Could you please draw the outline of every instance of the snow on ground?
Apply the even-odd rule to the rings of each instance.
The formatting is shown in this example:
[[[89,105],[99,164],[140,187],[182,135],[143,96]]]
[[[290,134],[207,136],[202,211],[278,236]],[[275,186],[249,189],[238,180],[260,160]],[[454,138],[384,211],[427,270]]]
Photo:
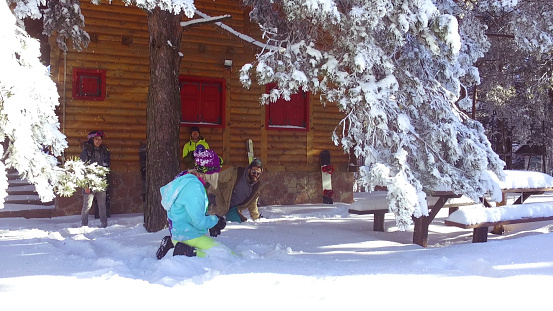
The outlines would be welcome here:
[[[494,308],[509,310],[546,308],[550,305],[549,286],[553,281],[553,234],[553,221],[509,226],[505,236],[490,235],[487,243],[471,243],[472,231],[442,225],[448,209],[440,212],[430,227],[429,248],[412,244],[412,231],[398,232],[391,214],[387,214],[386,232],[372,232],[372,215],[350,215],[347,211],[350,205],[339,203],[333,205],[311,204],[288,206],[269,206],[260,208],[265,218],[258,222],[230,223],[217,239],[235,253],[211,253],[209,258],[172,257],[171,252],[161,260],[155,259],[155,251],[167,230],[149,234],[143,227],[143,215],[112,215],[107,229],[100,229],[98,220],[91,218],[90,227],[80,227],[79,215],[44,219],[0,218],[0,303],[2,310],[161,310],[165,309],[274,310],[336,310],[346,308],[366,309],[383,308],[394,310],[416,307],[429,310],[458,310]],[[553,199],[553,195],[549,194],[541,198]]]

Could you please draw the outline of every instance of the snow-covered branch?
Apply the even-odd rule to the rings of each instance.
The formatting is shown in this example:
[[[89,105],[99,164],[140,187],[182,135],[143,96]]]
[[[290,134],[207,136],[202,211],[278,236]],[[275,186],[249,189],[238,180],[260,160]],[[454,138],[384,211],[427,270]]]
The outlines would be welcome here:
[[[181,22],[180,25],[183,27],[188,27],[202,24],[218,22],[225,19],[232,18],[232,16],[230,15],[224,15],[220,16],[212,17],[207,17],[200,19],[193,19],[185,22]]]
[[[269,45],[259,41],[249,36],[239,32],[235,30],[231,27],[223,23],[219,22],[215,22],[215,24],[225,30],[243,40],[257,46],[262,48],[262,49],[274,51],[279,51],[283,52],[284,50],[283,48],[276,46]],[[195,13],[205,19],[208,19],[213,18],[208,15],[200,11],[196,10]]]

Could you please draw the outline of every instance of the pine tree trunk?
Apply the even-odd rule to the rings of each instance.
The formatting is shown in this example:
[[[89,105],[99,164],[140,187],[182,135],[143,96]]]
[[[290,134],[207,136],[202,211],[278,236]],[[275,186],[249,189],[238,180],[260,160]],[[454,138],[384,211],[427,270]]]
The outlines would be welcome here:
[[[154,232],[164,229],[167,225],[166,213],[161,204],[160,187],[170,182],[180,169],[179,160],[179,125],[181,113],[179,83],[178,78],[180,61],[179,50],[183,29],[180,25],[182,14],[176,15],[155,7],[148,15],[149,38],[150,64],[150,82],[147,109],[147,151],[146,174],[146,200],[144,209],[144,225],[148,232]]]

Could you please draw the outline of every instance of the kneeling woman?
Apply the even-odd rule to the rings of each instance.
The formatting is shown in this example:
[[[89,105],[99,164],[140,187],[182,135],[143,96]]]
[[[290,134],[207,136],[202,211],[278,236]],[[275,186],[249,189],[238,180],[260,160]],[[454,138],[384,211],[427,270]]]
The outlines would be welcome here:
[[[160,189],[162,197],[162,205],[167,211],[170,235],[163,238],[156,255],[158,259],[163,258],[170,249],[174,247],[173,255],[180,255],[206,257],[206,250],[221,244],[206,235],[208,228],[211,236],[218,236],[227,223],[222,217],[207,214],[208,204],[208,199],[206,191],[206,185],[202,177],[206,174],[212,174],[220,171],[220,161],[218,156],[211,150],[199,146],[195,153],[196,171],[183,171],[171,182]]]

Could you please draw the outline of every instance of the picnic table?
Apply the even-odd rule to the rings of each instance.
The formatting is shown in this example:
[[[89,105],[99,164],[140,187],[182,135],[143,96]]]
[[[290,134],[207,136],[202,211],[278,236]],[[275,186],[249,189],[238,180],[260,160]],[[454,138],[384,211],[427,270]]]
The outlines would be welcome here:
[[[507,194],[518,194],[511,205],[522,205],[530,196],[553,191],[553,177],[544,173],[527,171],[505,170],[505,180],[501,181],[496,175],[489,171],[489,173],[501,190],[502,196],[500,201],[496,202],[495,207],[505,206],[507,202]],[[457,222],[453,220],[446,220],[446,225],[452,225],[464,228],[474,228],[473,242],[483,242],[487,241],[488,227],[493,226],[494,228],[493,233],[499,234],[503,233],[502,225],[509,224],[537,221],[549,220],[550,219],[542,214],[534,216],[526,214],[526,217],[522,217],[517,219],[504,219],[496,215],[494,219],[478,221],[471,223]],[[430,223],[433,221],[436,215],[449,199],[458,197],[460,196],[450,191],[435,191],[430,195],[439,198],[437,202],[430,209],[429,215],[417,218],[413,217],[414,223],[413,243],[426,247],[428,243],[428,232]],[[495,208],[490,202],[490,198],[482,197],[477,205],[482,205],[483,208]],[[537,206],[527,204],[523,206],[515,206],[516,209],[529,209]],[[474,214],[482,211],[474,208],[472,209],[466,209]],[[450,217],[455,219],[455,215],[450,211]],[[459,214],[468,212],[458,211]]]
[[[550,216],[547,207],[534,205],[538,203],[523,204],[530,196],[553,191],[553,177],[544,173],[525,171],[505,170],[505,181],[500,181],[494,173],[488,172],[497,185],[501,192],[501,196],[482,197],[479,202],[474,202],[466,197],[447,190],[432,191],[427,198],[429,211],[428,216],[413,217],[414,226],[413,243],[424,247],[428,245],[429,226],[442,208],[450,208],[450,216],[446,221],[446,225],[451,225],[463,228],[474,228],[473,242],[485,242],[487,238],[488,227],[493,226],[498,234],[503,230],[497,227],[507,224],[546,220],[553,219],[553,203]],[[381,199],[376,204],[374,200],[366,201],[369,206],[352,206],[348,212],[355,214],[374,214],[374,231],[384,231],[384,214],[388,212],[387,203]],[[458,220],[467,218],[465,214],[470,212],[482,214],[482,208],[496,208],[502,206],[511,208],[499,211],[490,219],[480,219],[475,221]],[[501,219],[501,214],[512,214],[504,211],[512,211],[513,206],[518,209],[517,214],[522,216],[515,219]],[[513,204],[507,206],[507,195],[516,194]],[[380,197],[385,196],[385,192],[381,192]],[[460,210],[458,209],[464,206],[468,208]],[[526,208],[526,212],[519,211]],[[541,212],[535,212],[536,208]]]

